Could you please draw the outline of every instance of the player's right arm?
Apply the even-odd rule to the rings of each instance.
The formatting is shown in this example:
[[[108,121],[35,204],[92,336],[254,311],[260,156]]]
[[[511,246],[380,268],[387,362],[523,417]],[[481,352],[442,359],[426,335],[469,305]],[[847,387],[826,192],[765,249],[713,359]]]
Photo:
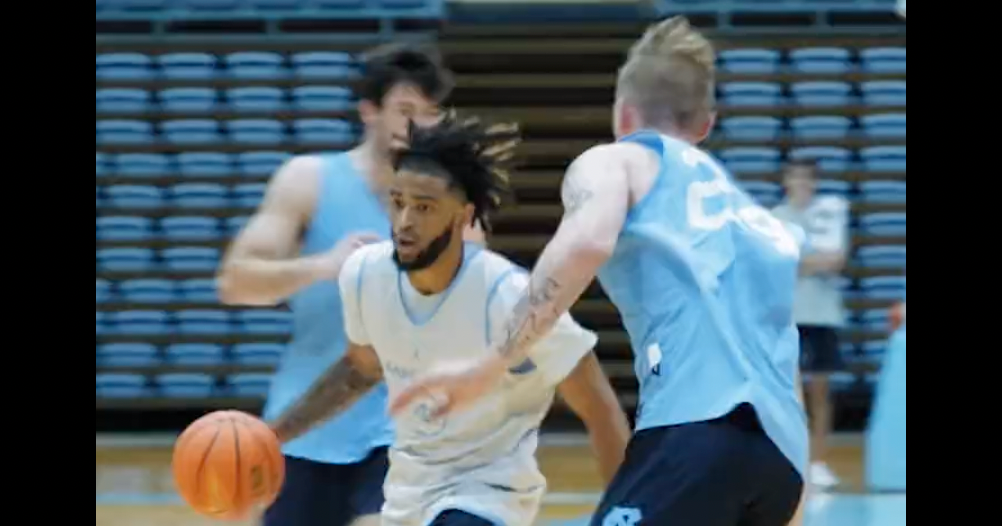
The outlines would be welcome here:
[[[317,425],[335,416],[349,408],[382,380],[382,368],[372,346],[360,345],[351,343],[343,357],[328,369],[315,381],[304,395],[278,417],[271,425],[281,443],[286,443],[300,437]]]
[[[317,281],[336,278],[344,258],[353,250],[365,242],[374,240],[376,236],[353,236],[345,239],[330,252],[306,257],[294,257],[303,231],[312,217],[320,184],[321,158],[304,156],[291,159],[277,171],[269,184],[262,204],[229,248],[217,275],[217,285],[221,302],[228,304],[251,305],[276,305],[301,289]]]
[[[304,395],[275,421],[272,426],[281,441],[288,442],[307,432],[316,425],[337,415],[348,408],[384,379],[382,366],[366,332],[361,314],[360,301],[361,274],[366,256],[365,249],[355,252],[345,260],[338,280],[343,306],[345,331],[350,343],[344,357],[333,365],[318,378]]]
[[[584,423],[589,435],[592,448],[598,461],[600,473],[607,484],[611,483],[625,457],[625,453],[631,434],[628,420],[613,389],[593,350],[583,357],[576,367],[558,386],[558,393],[571,409]]]

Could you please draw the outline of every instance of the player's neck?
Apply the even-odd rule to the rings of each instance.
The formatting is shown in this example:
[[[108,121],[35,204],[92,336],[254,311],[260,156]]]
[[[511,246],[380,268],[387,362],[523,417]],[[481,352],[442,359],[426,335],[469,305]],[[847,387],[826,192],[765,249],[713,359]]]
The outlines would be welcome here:
[[[425,269],[407,272],[407,278],[416,291],[423,295],[437,295],[448,289],[457,275],[462,265],[464,253],[463,243],[457,243],[446,249],[434,263]]]
[[[788,199],[789,204],[796,209],[803,210],[808,208],[813,200],[813,196],[807,195],[799,196],[790,196]]]
[[[373,186],[381,186],[388,182],[392,174],[393,170],[390,161],[384,153],[378,148],[373,140],[368,139],[352,150],[350,154],[353,158],[355,164],[363,175],[366,177]]]

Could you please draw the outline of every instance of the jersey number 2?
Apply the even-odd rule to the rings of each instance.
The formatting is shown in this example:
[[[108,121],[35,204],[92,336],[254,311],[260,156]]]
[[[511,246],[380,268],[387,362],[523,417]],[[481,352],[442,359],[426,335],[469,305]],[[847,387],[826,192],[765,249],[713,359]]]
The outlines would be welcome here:
[[[799,247],[795,238],[783,224],[762,207],[754,205],[734,209],[728,202],[716,213],[707,213],[704,205],[708,199],[737,192],[737,188],[731,183],[718,165],[703,152],[693,148],[683,152],[682,158],[689,166],[709,169],[713,175],[713,181],[691,183],[687,189],[687,222],[694,228],[702,230],[717,230],[732,222],[759,233],[770,240],[776,250],[785,255],[794,256],[799,255]]]

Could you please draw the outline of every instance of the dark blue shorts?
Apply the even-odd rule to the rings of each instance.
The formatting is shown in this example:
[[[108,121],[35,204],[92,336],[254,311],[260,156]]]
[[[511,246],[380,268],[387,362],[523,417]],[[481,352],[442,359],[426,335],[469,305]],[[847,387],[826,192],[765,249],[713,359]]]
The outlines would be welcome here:
[[[384,501],[383,485],[388,469],[387,448],[379,448],[372,451],[366,459],[358,463],[345,465],[327,464],[298,458],[286,457],[286,479],[277,500],[264,514],[263,526],[347,526],[351,521],[360,516],[379,514]]]
[[[603,498],[591,522],[591,526],[787,526],[797,510],[803,487],[802,477],[763,431],[751,406],[746,403],[724,418],[711,421],[650,429],[638,432],[629,445],[624,463]]]
[[[438,515],[428,526],[501,526],[479,517],[462,511],[454,510],[447,510]]]

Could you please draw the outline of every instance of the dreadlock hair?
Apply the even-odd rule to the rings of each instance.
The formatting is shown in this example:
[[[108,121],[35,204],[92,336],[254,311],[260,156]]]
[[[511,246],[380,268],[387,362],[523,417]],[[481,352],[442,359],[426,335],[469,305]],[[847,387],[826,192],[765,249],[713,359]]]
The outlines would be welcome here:
[[[477,118],[457,120],[454,112],[450,112],[437,124],[430,127],[420,127],[410,122],[408,147],[394,152],[392,161],[395,172],[406,169],[446,178],[450,188],[458,189],[474,207],[474,222],[479,221],[485,232],[491,232],[489,215],[501,207],[503,196],[509,194],[509,175],[506,167],[513,154],[513,150],[520,140],[520,134],[516,124],[483,125]]]

